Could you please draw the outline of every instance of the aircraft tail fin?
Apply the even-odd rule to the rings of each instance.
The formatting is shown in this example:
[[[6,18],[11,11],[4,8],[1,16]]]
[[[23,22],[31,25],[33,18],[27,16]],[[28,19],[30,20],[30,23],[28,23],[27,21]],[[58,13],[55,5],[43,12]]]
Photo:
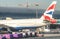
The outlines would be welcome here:
[[[49,6],[45,12],[42,16],[41,19],[44,20],[50,21],[53,17],[52,18],[53,14],[53,13],[55,9],[56,5],[56,1],[53,1],[50,6]]]

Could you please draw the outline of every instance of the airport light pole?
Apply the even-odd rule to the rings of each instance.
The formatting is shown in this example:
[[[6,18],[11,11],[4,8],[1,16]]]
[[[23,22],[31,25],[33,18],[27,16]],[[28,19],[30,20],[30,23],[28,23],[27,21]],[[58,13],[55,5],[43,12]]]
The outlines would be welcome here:
[[[37,3],[35,4],[36,8],[36,18],[38,18],[38,8],[39,4]]]
[[[26,0],[27,2],[26,8],[27,7],[28,8],[29,7],[28,4],[28,0]]]
[[[23,6],[26,5],[24,6],[28,8],[29,7],[28,2],[28,0],[26,0],[26,4],[19,4],[19,6]]]

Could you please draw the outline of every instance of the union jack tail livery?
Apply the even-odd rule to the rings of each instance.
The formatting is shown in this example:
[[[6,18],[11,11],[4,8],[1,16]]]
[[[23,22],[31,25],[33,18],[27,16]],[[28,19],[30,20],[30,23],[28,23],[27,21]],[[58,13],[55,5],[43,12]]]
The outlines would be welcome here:
[[[42,16],[43,20],[51,21],[52,20],[52,16],[55,8],[56,6],[56,1],[53,1],[50,6],[49,6],[45,12]]]

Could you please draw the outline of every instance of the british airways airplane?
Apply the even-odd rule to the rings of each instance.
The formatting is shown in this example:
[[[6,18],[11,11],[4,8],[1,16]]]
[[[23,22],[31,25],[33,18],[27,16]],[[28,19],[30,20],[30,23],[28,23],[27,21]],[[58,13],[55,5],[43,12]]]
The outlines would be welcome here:
[[[41,17],[42,18],[34,19],[18,19],[6,20],[0,20],[0,25],[3,24],[1,25],[6,25],[7,27],[11,27],[19,30],[20,29],[30,29],[37,28],[48,24],[44,23],[44,20],[46,20],[52,23],[56,23],[56,22],[55,18],[54,20],[52,16],[56,5],[56,1],[53,1],[52,3],[47,9]]]

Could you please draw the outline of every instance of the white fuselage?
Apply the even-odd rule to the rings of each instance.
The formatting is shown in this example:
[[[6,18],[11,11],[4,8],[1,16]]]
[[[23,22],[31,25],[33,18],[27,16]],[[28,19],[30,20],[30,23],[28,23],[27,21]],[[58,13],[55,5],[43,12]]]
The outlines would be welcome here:
[[[13,19],[11,20],[0,20],[0,24],[6,25],[10,27],[37,27],[42,26],[47,24],[43,23],[43,20],[39,19]]]

